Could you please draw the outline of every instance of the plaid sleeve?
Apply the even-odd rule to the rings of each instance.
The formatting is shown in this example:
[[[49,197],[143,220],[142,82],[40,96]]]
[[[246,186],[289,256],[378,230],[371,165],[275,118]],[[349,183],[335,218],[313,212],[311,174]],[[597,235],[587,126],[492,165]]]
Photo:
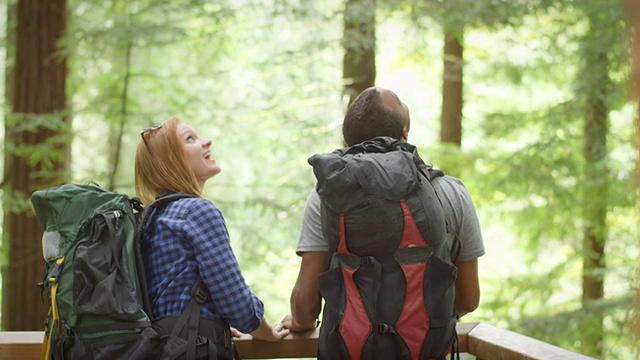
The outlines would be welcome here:
[[[243,332],[248,333],[255,330],[259,327],[264,311],[263,303],[252,292],[241,273],[239,265],[231,247],[229,236],[222,213],[211,201],[195,201],[186,219],[185,233],[186,237],[192,240],[199,271],[202,280],[210,291],[215,310],[219,314],[232,326]]]

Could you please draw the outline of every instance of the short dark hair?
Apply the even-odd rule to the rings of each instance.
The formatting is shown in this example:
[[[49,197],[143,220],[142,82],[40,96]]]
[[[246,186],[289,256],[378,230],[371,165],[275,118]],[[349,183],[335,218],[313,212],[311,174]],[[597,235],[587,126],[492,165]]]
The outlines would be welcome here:
[[[377,88],[370,88],[363,91],[354,101],[349,107],[345,116],[343,124],[343,137],[348,147],[379,136],[388,136],[397,139],[401,139],[405,121],[400,114],[390,109],[382,104],[380,92]]]

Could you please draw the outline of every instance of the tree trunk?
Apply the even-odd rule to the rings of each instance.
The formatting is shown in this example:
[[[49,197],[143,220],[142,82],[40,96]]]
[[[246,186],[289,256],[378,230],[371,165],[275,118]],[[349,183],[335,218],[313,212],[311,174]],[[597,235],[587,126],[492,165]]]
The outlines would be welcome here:
[[[42,280],[44,264],[41,241],[43,231],[33,214],[30,201],[31,193],[40,188],[59,184],[68,173],[68,137],[60,136],[69,134],[65,118],[65,87],[67,70],[64,58],[58,55],[58,42],[65,32],[66,22],[66,0],[20,0],[9,10],[9,58],[15,60],[12,67],[7,68],[7,101],[9,105],[5,119],[5,160],[3,190],[4,228],[4,245],[8,244],[8,264],[3,267],[2,325],[4,330],[42,330],[48,306],[43,302],[36,284]]]
[[[602,39],[598,22],[599,17],[597,13],[590,16],[591,24],[590,31],[585,40],[584,47],[585,68],[583,73],[588,75],[583,92],[585,96],[584,153],[585,164],[584,173],[583,204],[584,231],[583,238],[583,287],[582,302],[584,317],[584,332],[582,338],[583,353],[600,358],[602,353],[603,331],[603,310],[600,304],[604,296],[604,279],[606,271],[605,250],[607,228],[606,224],[607,206],[608,173],[606,160],[607,152],[606,146],[608,129],[607,119],[608,113],[606,101],[607,91],[609,87],[607,49],[602,47]]]
[[[122,140],[124,136],[127,122],[128,112],[128,103],[131,74],[131,64],[133,44],[131,40],[126,43],[124,60],[125,64],[124,68],[123,85],[120,104],[121,105],[119,122],[117,128],[112,128],[110,131],[110,144],[114,144],[110,148],[110,167],[108,183],[106,188],[111,191],[115,191],[117,185],[118,174],[123,144]]]
[[[630,15],[633,38],[633,46],[632,51],[633,57],[632,76],[631,80],[633,87],[634,94],[636,102],[635,135],[635,145],[637,156],[635,167],[636,173],[636,178],[635,182],[636,186],[635,202],[638,216],[638,223],[640,223],[640,106],[637,105],[640,103],[640,16],[640,2],[636,0],[627,0],[628,12]],[[640,287],[638,287],[636,297],[636,334],[640,339]],[[638,278],[640,278],[640,266],[636,269]],[[640,239],[638,239],[638,245],[640,245]]]
[[[376,74],[375,57],[375,22],[376,4],[375,0],[347,0],[345,5],[344,16],[344,26],[343,43],[344,50],[343,69],[343,83],[345,95],[349,97],[349,106],[358,95],[364,90],[369,87],[374,86]]]
[[[444,143],[450,143],[460,147],[461,145],[461,132],[463,100],[463,48],[459,37],[462,32],[456,32],[445,30],[445,38],[443,60],[443,81],[442,98],[441,119],[440,140]]]
[[[635,144],[637,153],[636,166],[636,170],[635,205],[636,209],[637,223],[640,224],[640,111],[637,107],[636,112],[635,126],[636,132],[636,139]],[[638,286],[636,292],[636,334],[640,340],[640,286]],[[638,265],[636,279],[640,279],[640,265]],[[635,46],[640,49],[640,39],[636,39],[637,44]],[[637,20],[638,24],[637,29],[640,29],[640,19]],[[640,237],[637,240],[637,245],[640,246]],[[636,101],[640,104],[640,95]],[[640,63],[640,56],[635,61]],[[635,81],[640,81],[637,77]],[[639,8],[639,14],[640,16],[640,5]],[[638,51],[639,55],[640,51]]]

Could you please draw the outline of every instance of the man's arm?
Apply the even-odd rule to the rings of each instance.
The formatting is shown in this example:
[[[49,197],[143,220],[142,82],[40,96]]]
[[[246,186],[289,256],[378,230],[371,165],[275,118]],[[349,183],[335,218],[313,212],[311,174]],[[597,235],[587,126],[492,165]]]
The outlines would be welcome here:
[[[478,276],[478,263],[476,258],[472,260],[457,262],[458,274],[455,284],[455,306],[458,316],[461,317],[466,314],[475,310],[479,306],[480,290]]]
[[[316,322],[321,309],[321,299],[318,287],[317,278],[321,273],[325,271],[325,265],[326,252],[305,252],[301,254],[302,259],[298,277],[292,291],[290,300],[291,312],[290,318],[286,317],[283,321],[284,326],[295,332],[298,331],[303,331],[316,328]]]
[[[478,273],[478,258],[485,254],[485,250],[478,217],[469,191],[459,179],[449,176],[437,177],[432,183],[443,206],[448,223],[453,227],[455,235],[459,238],[461,250],[454,265],[458,268],[458,276],[455,283],[455,307],[459,317],[475,310],[479,306],[480,292]],[[455,237],[449,237],[455,244]]]

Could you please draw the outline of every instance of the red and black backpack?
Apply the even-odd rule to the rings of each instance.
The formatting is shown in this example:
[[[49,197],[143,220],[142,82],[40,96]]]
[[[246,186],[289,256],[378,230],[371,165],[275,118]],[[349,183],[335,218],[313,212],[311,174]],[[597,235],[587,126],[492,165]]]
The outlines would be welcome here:
[[[318,277],[319,289],[325,303],[319,339],[319,359],[382,359],[430,359],[443,358],[450,349],[455,338],[454,284],[457,274],[446,239],[448,230],[442,206],[431,183],[431,179],[444,174],[421,161],[414,145],[387,137],[378,137],[354,146],[327,154],[316,154],[309,159],[317,179],[317,191],[320,196],[323,232],[330,245],[328,254],[329,270]]]

